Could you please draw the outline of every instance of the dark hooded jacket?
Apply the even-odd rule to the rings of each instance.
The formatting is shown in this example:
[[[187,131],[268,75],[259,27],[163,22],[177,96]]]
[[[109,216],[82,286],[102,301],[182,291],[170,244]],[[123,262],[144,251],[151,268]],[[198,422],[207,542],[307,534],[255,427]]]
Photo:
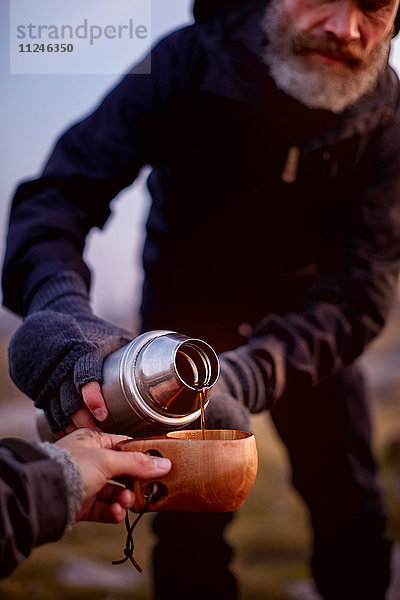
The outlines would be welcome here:
[[[82,260],[83,241],[92,226],[102,227],[110,214],[109,203],[121,189],[132,183],[144,165],[152,165],[148,185],[152,198],[143,258],[145,273],[142,305],[143,329],[170,328],[205,338],[220,352],[244,343],[249,332],[248,349],[266,354],[274,365],[274,396],[280,395],[287,381],[295,382],[298,376],[314,384],[356,358],[384,324],[395,295],[400,253],[400,138],[399,81],[390,67],[385,68],[374,91],[341,114],[306,108],[277,89],[260,57],[265,40],[260,25],[266,1],[254,0],[223,6],[213,15],[199,11],[199,21],[166,37],[151,53],[151,75],[144,75],[140,64],[115,87],[94,113],[70,129],[58,142],[40,179],[21,184],[13,202],[3,280],[4,304],[22,316],[40,282],[61,271],[75,270],[89,282],[89,272]],[[289,178],[283,175],[294,147],[299,156]]]
[[[58,540],[65,530],[67,519],[67,491],[62,470],[56,461],[50,459],[47,453],[40,449],[38,445],[15,439],[5,439],[0,441],[0,579],[8,575],[29,556],[33,548],[42,544]]]

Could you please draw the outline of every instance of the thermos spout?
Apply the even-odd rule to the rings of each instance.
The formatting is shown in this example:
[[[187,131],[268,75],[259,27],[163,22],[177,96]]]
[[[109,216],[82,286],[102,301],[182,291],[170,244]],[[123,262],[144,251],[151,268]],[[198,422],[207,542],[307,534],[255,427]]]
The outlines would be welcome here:
[[[109,432],[132,435],[139,431],[141,435],[150,435],[178,429],[188,425],[200,416],[200,391],[204,399],[204,407],[208,404],[211,390],[219,375],[219,360],[213,349],[205,341],[169,331],[151,331],[140,336],[127,345],[107,357],[103,366],[103,378],[102,391],[109,413],[108,419],[100,424],[102,429]]]
[[[198,391],[206,392],[213,386],[218,376],[218,359],[208,344],[198,339],[186,338],[178,334],[170,333],[155,337],[138,352],[135,369],[137,387],[141,395],[154,409],[168,416],[177,416],[182,417],[189,414],[198,409]]]

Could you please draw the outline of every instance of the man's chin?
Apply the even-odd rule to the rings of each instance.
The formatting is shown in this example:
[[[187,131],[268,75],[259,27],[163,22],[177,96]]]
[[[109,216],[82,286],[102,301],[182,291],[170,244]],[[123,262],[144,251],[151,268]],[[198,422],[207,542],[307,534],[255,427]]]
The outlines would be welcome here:
[[[278,88],[293,98],[309,108],[326,110],[336,113],[340,113],[355,104],[360,98],[363,92],[367,91],[366,86],[362,86],[352,70],[346,64],[332,65],[322,61],[311,64],[308,57],[306,61],[298,56],[293,60],[280,61],[276,59],[270,67],[270,73]]]
[[[293,60],[286,60],[280,61],[276,56],[272,65],[270,62],[270,73],[278,88],[309,108],[328,110],[336,113],[340,113],[357,103],[361,97],[370,91],[376,83],[377,73],[374,75],[349,67],[348,63],[341,61],[333,64],[320,57],[315,56],[297,57]]]
[[[324,73],[324,75],[304,70],[301,74],[300,70],[295,76],[283,76],[282,72],[277,76],[273,77],[278,87],[287,94],[307,107],[311,109],[317,109],[328,110],[336,113],[340,113],[352,103],[346,95],[345,86],[342,81],[333,81],[332,74]]]

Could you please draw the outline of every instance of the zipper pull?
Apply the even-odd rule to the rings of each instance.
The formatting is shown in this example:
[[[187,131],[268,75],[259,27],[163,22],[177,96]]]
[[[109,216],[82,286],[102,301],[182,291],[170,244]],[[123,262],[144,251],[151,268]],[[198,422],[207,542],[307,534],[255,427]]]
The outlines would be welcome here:
[[[289,148],[285,165],[283,170],[281,176],[282,181],[286,183],[294,183],[297,178],[299,158],[300,156],[300,150],[297,146],[293,146]]]

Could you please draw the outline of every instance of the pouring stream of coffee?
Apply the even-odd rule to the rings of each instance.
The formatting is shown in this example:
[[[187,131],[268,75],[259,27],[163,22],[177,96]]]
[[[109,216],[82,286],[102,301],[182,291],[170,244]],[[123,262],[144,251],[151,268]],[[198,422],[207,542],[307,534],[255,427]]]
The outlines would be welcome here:
[[[206,393],[204,389],[199,390],[199,398],[201,413],[201,421],[202,439],[205,440],[205,409],[204,411],[205,395]]]

